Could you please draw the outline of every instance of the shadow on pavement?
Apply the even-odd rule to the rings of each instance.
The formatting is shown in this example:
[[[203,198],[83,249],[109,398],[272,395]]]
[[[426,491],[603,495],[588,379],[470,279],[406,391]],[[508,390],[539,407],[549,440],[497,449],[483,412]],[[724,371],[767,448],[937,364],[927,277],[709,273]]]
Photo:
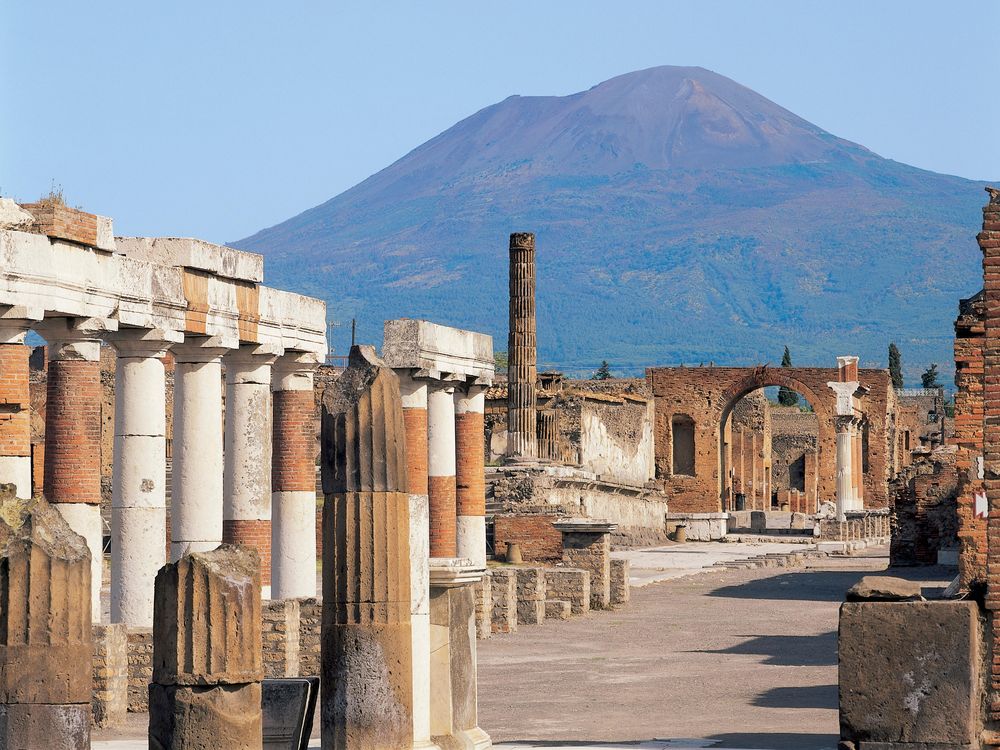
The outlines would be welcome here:
[[[764,656],[763,664],[777,666],[829,666],[837,664],[837,634],[835,630],[817,635],[803,636],[793,635],[741,636],[749,640],[724,649],[696,649],[686,653],[704,653],[735,654]]]
[[[713,590],[708,595],[714,597],[763,600],[843,601],[847,591],[864,576],[878,574],[854,571],[813,570],[805,569],[798,572],[782,574],[721,587]]]
[[[804,708],[837,709],[839,700],[838,685],[820,685],[796,687],[781,687],[773,688],[757,696],[752,703],[757,706],[776,708]]]
[[[742,734],[733,733],[727,734],[711,735],[705,739],[718,740],[721,744],[712,746],[713,750],[723,750],[727,748],[739,748],[749,750],[835,750],[840,737],[830,734],[817,734],[793,733],[765,733]]]

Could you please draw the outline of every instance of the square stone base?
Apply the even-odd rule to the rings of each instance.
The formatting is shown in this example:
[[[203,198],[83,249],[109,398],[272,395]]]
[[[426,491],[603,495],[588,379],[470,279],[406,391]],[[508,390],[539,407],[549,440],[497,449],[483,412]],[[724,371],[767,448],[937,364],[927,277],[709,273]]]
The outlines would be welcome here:
[[[203,750],[250,748],[260,748],[262,743],[262,696],[260,683],[212,686],[164,686],[153,683],[149,685],[149,750]]]
[[[15,750],[34,748],[49,750],[90,750],[91,708],[89,704],[0,704],[0,747]]]

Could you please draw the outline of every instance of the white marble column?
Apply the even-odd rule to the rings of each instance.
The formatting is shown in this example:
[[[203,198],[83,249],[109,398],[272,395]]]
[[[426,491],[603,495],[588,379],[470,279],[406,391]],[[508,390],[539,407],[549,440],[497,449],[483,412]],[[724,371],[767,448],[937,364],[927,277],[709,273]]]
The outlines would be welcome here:
[[[156,573],[166,562],[165,458],[165,377],[163,359],[171,344],[183,341],[183,334],[172,331],[136,329],[123,329],[109,338],[118,352],[116,371],[112,517],[111,621],[123,623],[130,627],[151,627],[153,619],[153,594]]]
[[[238,342],[217,337],[188,337],[186,341],[171,348],[175,357],[171,526],[170,558],[173,563],[188,552],[213,550],[222,543],[223,494],[223,433],[222,358],[229,351],[238,346]]]
[[[847,416],[837,416],[836,421],[836,477],[837,499],[837,514],[838,520],[845,520],[845,511],[853,509],[852,500],[853,489],[852,484],[852,441],[851,424],[854,418]]]
[[[225,356],[226,381],[223,542],[246,545],[256,549],[260,557],[263,596],[270,599],[271,577],[271,517],[272,404],[270,391],[272,365],[281,352],[273,347],[245,345]]]
[[[271,595],[273,599],[316,597],[316,458],[318,447],[315,418],[313,375],[320,362],[314,354],[292,353],[280,357],[274,365],[272,376],[273,421],[272,462],[272,519],[271,540],[272,552]]]

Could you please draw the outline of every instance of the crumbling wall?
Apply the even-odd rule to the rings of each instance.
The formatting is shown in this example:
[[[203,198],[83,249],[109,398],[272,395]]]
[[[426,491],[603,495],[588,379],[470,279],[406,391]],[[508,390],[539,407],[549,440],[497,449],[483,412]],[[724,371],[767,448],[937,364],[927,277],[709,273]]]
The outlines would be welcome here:
[[[609,403],[587,400],[582,405],[580,420],[580,463],[584,469],[620,482],[630,482],[641,486],[653,477],[654,469],[653,414],[652,404],[627,400],[617,403]]]
[[[957,547],[958,520],[955,503],[959,488],[959,478],[955,466],[958,450],[947,446],[905,468],[889,486],[893,498],[892,517],[892,539],[890,549],[891,565],[932,565],[937,563],[939,550]]]

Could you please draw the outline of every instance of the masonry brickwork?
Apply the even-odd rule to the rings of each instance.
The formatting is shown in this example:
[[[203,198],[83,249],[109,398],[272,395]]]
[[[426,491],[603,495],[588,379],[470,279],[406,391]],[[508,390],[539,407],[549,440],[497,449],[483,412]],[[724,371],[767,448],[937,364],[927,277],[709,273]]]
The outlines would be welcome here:
[[[497,557],[505,557],[508,543],[514,542],[518,543],[524,560],[534,562],[556,562],[562,560],[562,533],[555,528],[554,523],[562,516],[558,514],[546,513],[518,515],[496,515],[494,522],[494,552]]]

